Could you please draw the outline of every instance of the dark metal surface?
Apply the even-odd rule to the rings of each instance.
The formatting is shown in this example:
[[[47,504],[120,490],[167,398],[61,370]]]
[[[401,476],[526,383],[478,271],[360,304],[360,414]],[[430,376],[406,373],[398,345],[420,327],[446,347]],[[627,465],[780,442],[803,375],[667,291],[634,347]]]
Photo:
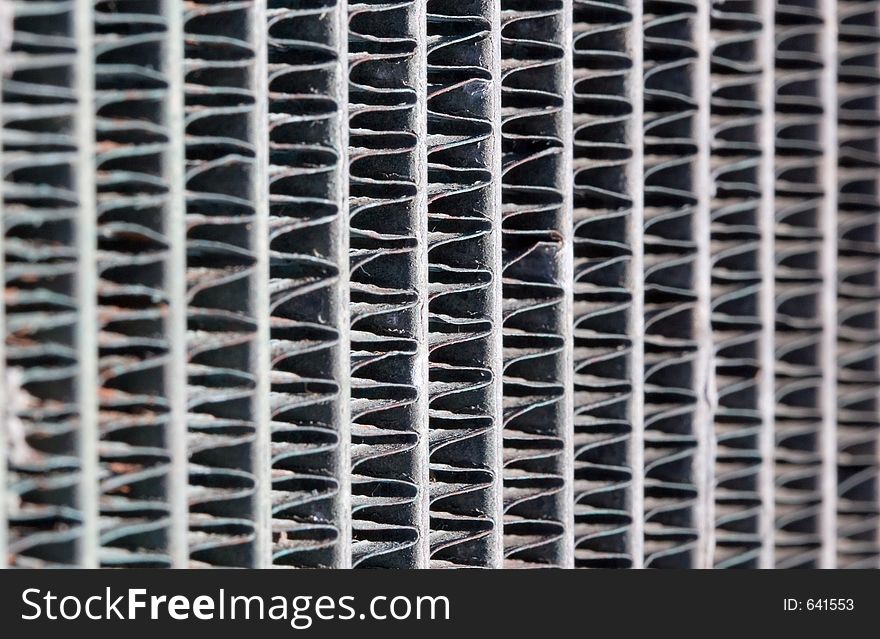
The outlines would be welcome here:
[[[8,566],[384,568],[527,567],[880,567],[880,332],[878,158],[879,0],[118,0],[0,0],[0,140],[3,302],[0,306],[0,447],[3,451],[0,552]]]

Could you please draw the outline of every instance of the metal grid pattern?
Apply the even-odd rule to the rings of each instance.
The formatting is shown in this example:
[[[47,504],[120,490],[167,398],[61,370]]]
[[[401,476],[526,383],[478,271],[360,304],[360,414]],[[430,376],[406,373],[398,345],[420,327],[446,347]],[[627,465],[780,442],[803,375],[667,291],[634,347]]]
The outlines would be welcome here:
[[[640,62],[642,46],[635,38],[641,19],[638,3],[609,4],[592,0],[573,0],[572,74],[573,216],[572,234],[573,362],[573,419],[574,565],[581,567],[628,567],[641,564],[641,494],[641,434],[634,426],[643,413],[643,256],[642,159],[641,91]]]
[[[254,58],[256,51],[250,26],[255,19],[254,2],[188,4],[183,18],[185,78],[187,385],[189,561],[196,566],[254,566],[257,529],[256,485],[255,448],[257,427],[268,427],[256,410],[259,377],[266,373],[256,369],[258,344],[257,315],[266,311],[256,305],[257,262],[267,256],[258,254],[257,217],[265,214],[259,196],[258,145],[254,138],[256,106]]]
[[[426,47],[419,30],[424,10],[417,2],[349,4],[350,285],[351,311],[352,531],[352,566],[404,568],[424,566],[428,558],[419,534],[427,521],[428,505],[418,488],[428,480],[427,319],[419,303],[427,268],[427,238],[423,224],[426,214],[427,157],[425,153],[425,95],[419,90]]]
[[[706,299],[698,281],[706,266],[700,259],[708,240],[700,234],[706,218],[706,186],[701,172],[707,140],[701,138],[708,96],[700,94],[700,73],[705,73],[706,3],[694,2],[645,2],[643,20],[644,46],[644,238],[644,470],[645,567],[683,567],[701,564],[702,501],[708,486],[700,475],[707,457],[703,436],[708,424],[705,358],[708,345],[700,325],[706,314]]]
[[[565,23],[571,9],[562,2],[547,2],[539,8],[536,3],[507,0],[501,3],[502,73],[502,167],[503,417],[503,450],[504,544],[505,566],[566,565],[572,552],[571,515],[566,493],[566,451],[571,445],[571,350],[566,284],[569,257],[565,237],[571,222],[569,211],[570,141],[559,134],[567,129],[566,122]]]
[[[880,228],[877,174],[880,163],[877,126],[880,122],[880,110],[877,102],[880,43],[878,3],[847,1],[839,4],[838,55],[838,190],[837,355],[838,359],[837,478],[838,489],[837,516],[837,565],[841,567],[875,567],[880,545],[878,533],[878,463],[879,435],[877,385],[880,381],[877,355],[880,344],[880,270],[880,255],[876,241]]]
[[[0,554],[2,566],[426,568],[483,567],[880,567],[880,220],[880,110],[880,0],[251,0],[183,3],[178,0],[0,0],[0,220],[0,342]]]
[[[822,76],[826,62],[822,55],[823,17],[819,0],[805,3],[783,0],[776,6],[775,105],[775,292],[776,406],[775,425],[775,511],[776,515],[775,562],[777,567],[818,566],[822,555],[821,512],[823,498],[821,434],[824,415],[823,378],[831,373],[823,365],[823,330],[834,330],[822,322],[823,289],[825,285],[822,266],[824,250],[823,216],[829,214],[822,182],[823,139],[822,128],[826,105]]]
[[[268,90],[269,198],[268,219],[271,412],[271,489],[272,565],[302,567],[336,567],[349,565],[347,441],[349,437],[347,311],[348,236],[344,204],[347,191],[345,97],[344,75],[346,33],[344,4],[328,1],[303,7],[302,3],[272,2],[267,8],[268,58]]]
[[[94,7],[95,79],[95,130],[97,329],[99,431],[98,460],[100,531],[99,561],[102,566],[170,566],[172,547],[170,490],[172,457],[171,430],[183,418],[184,398],[180,388],[174,388],[176,358],[172,356],[172,342],[182,335],[172,324],[176,318],[170,304],[183,308],[183,300],[175,297],[169,281],[174,275],[170,221],[181,191],[171,183],[179,179],[183,161],[171,152],[173,138],[167,106],[172,98],[167,75],[171,61],[165,57],[162,43],[168,36],[168,25],[162,14],[162,2],[145,2],[116,10],[102,1]]]
[[[714,3],[710,26],[713,32],[711,116],[711,177],[713,190],[710,215],[711,237],[711,319],[713,335],[714,385],[718,397],[714,417],[715,454],[714,459],[714,545],[711,558],[712,565],[720,567],[760,567],[764,492],[761,480],[761,433],[769,417],[762,413],[762,394],[770,392],[765,373],[761,353],[765,330],[760,313],[762,288],[772,286],[770,274],[761,269],[763,220],[768,212],[763,207],[761,177],[765,159],[761,143],[761,128],[767,125],[761,79],[762,30],[760,2],[740,2],[721,0]]]

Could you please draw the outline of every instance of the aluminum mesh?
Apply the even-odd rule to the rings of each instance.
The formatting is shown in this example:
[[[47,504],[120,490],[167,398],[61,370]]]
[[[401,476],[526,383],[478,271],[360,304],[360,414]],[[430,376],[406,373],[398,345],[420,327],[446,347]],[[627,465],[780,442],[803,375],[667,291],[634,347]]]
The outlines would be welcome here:
[[[880,109],[880,0],[161,0],[0,0],[0,165],[2,169],[0,347],[0,563],[7,566],[401,568],[508,567],[880,567],[880,221]]]

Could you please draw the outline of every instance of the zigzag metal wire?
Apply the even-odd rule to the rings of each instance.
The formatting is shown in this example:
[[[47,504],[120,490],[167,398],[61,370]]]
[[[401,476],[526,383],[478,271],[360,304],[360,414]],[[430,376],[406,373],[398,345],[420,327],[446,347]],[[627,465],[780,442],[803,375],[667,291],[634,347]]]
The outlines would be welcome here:
[[[696,1],[646,1],[644,18],[645,216],[644,240],[645,260],[645,567],[689,567],[694,565],[699,526],[695,510],[699,494],[695,467],[697,447],[697,405],[701,389],[696,389],[698,343],[695,334],[697,294],[695,287],[697,247],[694,235],[697,198],[695,166],[697,150],[696,131],[697,106],[694,89]]]
[[[819,305],[822,283],[819,265],[821,258],[820,210],[823,198],[819,177],[822,150],[819,143],[819,130],[823,113],[819,84],[823,61],[819,52],[822,19],[816,0],[807,3],[790,0],[779,0],[776,13],[776,350],[776,544],[776,567],[809,567],[817,565],[821,542],[818,519],[821,501],[819,436],[822,418],[820,399],[822,374],[819,350],[822,330]]]
[[[839,133],[838,280],[838,566],[842,568],[880,568],[880,531],[878,527],[878,452],[880,444],[880,419],[877,392],[880,376],[878,368],[880,280],[880,250],[876,241],[880,232],[878,189],[880,111],[877,104],[878,78],[878,56],[880,52],[880,3],[875,0],[841,0],[838,4],[838,129]]]
[[[74,32],[75,2],[39,3],[15,1],[8,3],[14,17],[10,52],[0,52],[3,62],[3,208],[6,371],[2,427],[6,429],[7,499],[9,564],[20,567],[71,566],[78,563],[84,515],[80,490],[82,459],[77,457],[80,427],[76,391],[79,366],[76,340],[77,312],[77,274],[81,268],[76,249],[76,223],[80,199],[76,183],[78,98],[73,82],[77,47]]]
[[[630,143],[630,129],[642,123],[633,121],[633,106],[628,97],[630,84],[636,81],[628,38],[638,29],[628,3],[610,3],[592,0],[574,0],[573,38],[574,268],[574,437],[575,565],[581,567],[630,567],[633,562],[630,545],[632,471],[630,463],[633,341],[628,333],[633,300],[631,263],[634,238],[630,236],[633,189],[639,186],[642,176],[632,175],[630,165],[635,152]]]
[[[169,410],[166,367],[170,357],[167,324],[169,300],[167,291],[169,239],[166,232],[169,191],[165,160],[170,134],[163,121],[163,102],[169,98],[161,48],[166,35],[161,1],[136,4],[95,3],[98,231],[100,412],[101,430],[100,456],[101,564],[107,566],[169,566],[168,442]]]
[[[417,2],[349,3],[351,238],[352,444],[352,472],[353,566],[403,568],[418,566],[417,543],[419,535],[420,438],[425,415],[421,414],[420,391],[423,340],[418,248],[427,239],[420,236],[419,165],[417,131],[419,74]]]
[[[252,402],[256,380],[252,356],[256,326],[252,301],[254,262],[254,145],[265,142],[252,140],[249,122],[254,104],[252,70],[254,51],[247,32],[252,6],[251,1],[187,5],[184,17],[186,72],[186,161],[189,415],[190,495],[190,555],[193,566],[251,566],[254,562],[254,503],[255,479],[252,466],[255,425]]]
[[[563,564],[566,531],[564,448],[568,443],[565,392],[565,342],[569,327],[564,302],[566,286],[563,264],[567,235],[565,137],[564,18],[562,1],[506,0],[501,2],[502,72],[503,199],[504,391],[504,535],[505,567],[521,567]]]

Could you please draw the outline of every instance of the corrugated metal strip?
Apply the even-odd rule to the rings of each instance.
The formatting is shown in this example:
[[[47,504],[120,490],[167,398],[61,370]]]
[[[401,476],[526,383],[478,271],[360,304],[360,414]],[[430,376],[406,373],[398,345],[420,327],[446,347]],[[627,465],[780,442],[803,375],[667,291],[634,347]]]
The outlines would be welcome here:
[[[880,163],[877,126],[880,122],[880,110],[877,103],[878,75],[880,1],[846,1],[838,4],[838,70],[837,79],[839,152],[838,156],[837,291],[838,360],[837,563],[839,567],[880,567],[880,528],[878,524],[878,455],[880,448],[880,405],[877,394],[880,335],[880,271],[878,241],[880,205],[878,186]]]
[[[838,218],[838,164],[837,31],[837,0],[823,0],[819,6],[823,22],[819,50],[823,65],[820,80],[822,123],[820,142],[822,151],[819,182],[823,195],[820,226],[822,238],[821,255],[821,273],[822,281],[821,310],[822,333],[820,363],[822,370],[822,390],[820,402],[822,409],[820,452],[822,460],[821,477],[822,509],[820,517],[820,533],[822,540],[820,567],[835,568],[837,559],[837,428],[838,417],[837,358],[837,292],[838,252],[837,248]]]
[[[640,32],[640,13],[634,9],[637,3],[622,3],[618,8],[590,0],[573,0],[573,149],[574,156],[573,191],[574,401],[574,565],[580,567],[625,567],[642,564],[641,538],[634,543],[631,527],[642,526],[641,465],[641,433],[636,435],[636,420],[642,421],[643,366],[642,171],[641,90],[642,79],[633,36]]]
[[[94,256],[97,272],[98,383],[99,387],[98,493],[100,516],[99,564],[106,567],[171,566],[171,492],[177,484],[171,481],[172,383],[180,390],[182,379],[174,379],[171,338],[181,334],[170,326],[172,304],[181,306],[183,299],[172,300],[169,282],[171,278],[169,222],[172,210],[183,203],[172,199],[171,170],[178,169],[174,179],[180,178],[179,158],[171,154],[168,103],[178,97],[170,93],[163,42],[168,32],[160,1],[130,5],[94,4],[95,140],[96,228],[80,227],[97,246],[83,247],[82,256]],[[90,335],[94,328],[87,314],[79,315],[84,331]],[[180,405],[174,418],[181,420]]]
[[[758,530],[761,541],[761,549],[758,567],[768,569],[775,565],[775,429],[776,398],[775,357],[775,171],[775,38],[775,3],[761,2],[756,7],[762,30],[756,57],[761,69],[761,80],[758,86],[761,117],[758,142],[761,149],[761,162],[759,170],[760,206],[758,216],[758,229],[760,236],[760,249],[759,268],[761,272],[761,290],[758,301],[761,332],[758,355],[760,396],[758,402],[761,425],[758,444],[760,467],[758,478],[761,506]]]
[[[475,1],[429,0],[428,5],[428,163],[430,406],[431,567],[477,566],[499,567],[502,555],[501,487],[502,475],[501,425],[501,274],[500,33],[500,17],[491,4]]]
[[[706,25],[705,2],[666,3],[646,2],[643,22],[644,44],[644,90],[645,220],[644,233],[645,269],[645,567],[693,567],[702,565],[707,527],[704,521],[706,434],[709,416],[706,404],[706,336],[703,321],[707,319],[705,290],[700,281],[706,271],[704,228],[706,214],[705,165],[704,111],[708,101],[699,91],[705,88]]]
[[[426,178],[424,147],[415,132],[424,128],[419,88],[424,68],[423,42],[419,38],[420,11],[416,1],[380,4],[349,4],[350,257],[352,390],[352,509],[353,527],[352,564],[357,567],[409,568],[426,565],[428,557],[419,541],[426,512],[419,488],[427,479],[427,335],[427,324],[420,286],[427,253],[427,234],[424,230]]]
[[[7,388],[6,353],[5,267],[5,217],[3,213],[4,205],[5,177],[0,170],[0,280],[4,288],[4,295],[0,295],[0,450],[5,454],[0,462],[0,570],[7,567],[9,529],[8,522],[8,502],[7,479],[8,471],[6,457],[8,436],[6,426],[10,418],[10,412],[8,402],[9,392]],[[0,60],[5,60],[6,53],[11,45],[13,29],[13,14],[11,5],[0,3],[0,54],[4,54]],[[4,133],[3,100],[0,98],[0,167],[3,166]],[[6,73],[6,62],[0,62],[0,84]]]
[[[272,378],[272,481],[273,565],[301,567],[350,567],[349,411],[348,248],[349,244],[346,199],[348,184],[347,64],[347,10],[345,2],[328,2],[306,9],[272,1],[268,10],[269,58],[270,229],[270,263]]]
[[[541,8],[514,0],[501,2],[502,151],[503,155],[502,179],[503,323],[504,549],[505,567],[562,566],[570,562],[571,552],[567,545],[572,538],[565,478],[567,474],[565,450],[571,445],[570,362],[570,321],[566,306],[568,283],[564,264],[571,248],[568,241],[570,186],[569,140],[564,127],[570,124],[565,108],[565,64],[567,8],[562,2],[547,2]]]
[[[166,386],[169,396],[169,419],[166,440],[169,449],[170,465],[166,490],[168,496],[170,521],[169,526],[168,553],[172,567],[179,568],[187,567],[189,558],[188,537],[188,507],[187,342],[187,330],[186,279],[175,274],[185,273],[187,256],[186,238],[184,68],[183,16],[175,0],[163,0],[162,11],[166,18],[166,36],[163,46],[168,97],[164,102],[164,120],[168,135],[166,155],[168,189],[167,216],[164,226],[168,242],[167,273],[165,277],[169,308],[167,322],[170,361],[166,366]]]
[[[714,3],[711,21],[713,40],[712,58],[711,135],[712,157],[711,256],[714,387],[717,404],[714,421],[716,447],[714,457],[714,518],[715,536],[710,564],[720,567],[758,567],[763,547],[761,469],[763,464],[760,435],[772,426],[762,408],[763,393],[768,392],[760,370],[773,362],[770,358],[762,360],[762,342],[765,326],[760,297],[767,284],[761,262],[763,233],[769,230],[763,221],[768,212],[762,206],[762,176],[763,158],[761,136],[764,113],[763,57],[764,27],[759,16],[760,2],[733,2],[722,0]]]
[[[776,105],[776,371],[777,393],[776,433],[776,567],[819,566],[822,560],[823,465],[823,367],[826,342],[823,338],[823,239],[827,226],[826,194],[823,188],[823,145],[824,77],[825,61],[822,56],[824,19],[820,0],[807,3],[780,0],[776,10]]]

